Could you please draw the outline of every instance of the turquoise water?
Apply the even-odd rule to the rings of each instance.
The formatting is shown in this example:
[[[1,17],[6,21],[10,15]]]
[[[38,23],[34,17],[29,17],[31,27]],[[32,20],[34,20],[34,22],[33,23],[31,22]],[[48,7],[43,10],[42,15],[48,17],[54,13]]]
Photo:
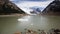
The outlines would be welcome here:
[[[43,30],[47,31],[46,32],[50,29],[53,28],[57,29],[56,28],[60,29],[60,16],[41,16],[38,15],[34,16],[30,16],[18,17],[0,17],[0,33],[3,34],[15,34],[13,33],[17,31],[24,32],[25,32],[26,27],[27,29],[31,29],[37,31],[38,29]]]

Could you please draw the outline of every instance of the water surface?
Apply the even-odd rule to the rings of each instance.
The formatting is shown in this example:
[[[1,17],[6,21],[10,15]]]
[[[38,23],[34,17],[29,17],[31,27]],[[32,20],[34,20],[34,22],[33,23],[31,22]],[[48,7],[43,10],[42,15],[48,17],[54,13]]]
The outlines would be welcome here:
[[[28,29],[37,30],[35,31],[39,30],[37,29],[44,30],[47,32],[49,29],[53,28],[57,29],[56,28],[60,29],[60,16],[45,16],[38,15],[34,16],[30,16],[18,17],[20,18],[16,17],[0,17],[0,33],[3,34],[12,34],[17,31],[24,32],[25,32],[26,27]]]

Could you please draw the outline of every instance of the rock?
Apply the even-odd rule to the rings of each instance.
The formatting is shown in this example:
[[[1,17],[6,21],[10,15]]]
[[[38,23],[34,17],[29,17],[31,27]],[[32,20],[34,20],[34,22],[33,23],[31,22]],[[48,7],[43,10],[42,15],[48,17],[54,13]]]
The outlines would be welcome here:
[[[15,4],[8,0],[0,0],[0,14],[9,14],[14,13],[25,14],[25,12],[15,5]]]
[[[42,14],[51,15],[60,15],[60,1],[59,0],[55,0],[49,4],[42,12]]]

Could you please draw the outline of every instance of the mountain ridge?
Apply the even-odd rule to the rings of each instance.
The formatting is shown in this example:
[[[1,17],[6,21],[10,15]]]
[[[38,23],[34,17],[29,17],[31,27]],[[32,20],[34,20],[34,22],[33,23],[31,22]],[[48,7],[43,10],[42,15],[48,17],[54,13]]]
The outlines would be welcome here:
[[[0,0],[0,14],[9,14],[14,13],[25,14],[25,12],[21,9],[18,7],[16,6],[18,5],[16,5],[10,1],[8,0]]]
[[[42,14],[47,15],[60,15],[60,1],[59,0],[55,0],[49,4],[42,12]]]

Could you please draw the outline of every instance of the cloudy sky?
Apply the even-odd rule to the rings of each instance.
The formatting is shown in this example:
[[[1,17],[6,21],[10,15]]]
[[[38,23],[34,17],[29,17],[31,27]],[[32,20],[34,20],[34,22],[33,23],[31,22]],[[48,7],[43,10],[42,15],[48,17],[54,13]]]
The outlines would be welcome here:
[[[42,11],[54,0],[9,0],[15,3],[16,5],[27,13],[30,14],[30,10],[31,11],[33,10],[29,8],[32,7],[39,7],[41,10]]]

